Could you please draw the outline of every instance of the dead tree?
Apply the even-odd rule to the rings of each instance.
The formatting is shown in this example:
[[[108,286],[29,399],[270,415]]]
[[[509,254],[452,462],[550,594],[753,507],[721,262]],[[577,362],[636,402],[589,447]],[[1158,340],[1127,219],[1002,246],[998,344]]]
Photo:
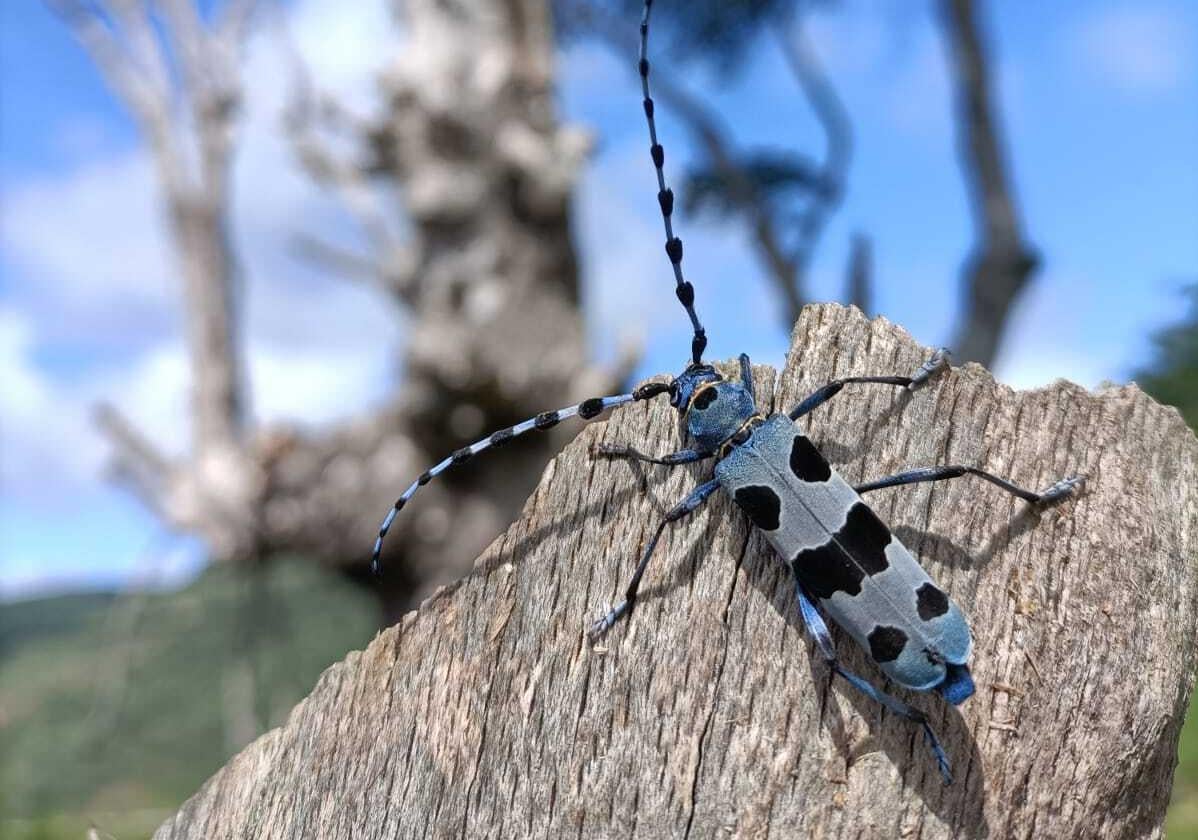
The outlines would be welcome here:
[[[240,85],[238,56],[253,3],[230,0],[209,24],[188,0],[157,3],[53,1],[141,125],[155,159],[181,276],[191,343],[193,448],[183,460],[169,459],[111,407],[99,415],[115,446],[117,471],[170,526],[202,535],[216,562],[255,563],[281,552],[364,574],[372,534],[396,491],[424,468],[480,433],[596,392],[619,391],[631,359],[608,371],[589,365],[568,202],[588,144],[582,132],[558,124],[553,103],[554,41],[545,1],[395,2],[408,40],[382,81],[385,112],[358,125],[327,105],[322,113],[358,141],[359,156],[340,161],[323,146],[316,114],[298,108],[289,121],[301,159],[316,176],[348,198],[374,240],[368,269],[408,316],[403,385],[395,399],[381,410],[319,435],[290,427],[249,428],[236,305],[237,260],[228,236],[229,172]],[[446,483],[432,491],[422,514],[409,520],[388,546],[387,574],[377,586],[392,619],[435,585],[455,578],[515,514],[548,459],[570,436],[564,429],[483,464],[468,484]],[[402,211],[372,205],[369,186],[384,181],[402,196]],[[402,241],[389,237],[390,215],[407,219],[409,231]]]
[[[969,189],[978,241],[963,270],[962,310],[952,343],[958,359],[992,365],[1012,306],[1040,262],[1035,249],[1025,241],[1005,159],[999,122],[993,101],[990,66],[979,29],[973,0],[941,0],[941,15],[956,100],[956,126],[961,164]]]
[[[98,3],[75,0],[50,0],[50,5],[72,29],[112,89],[136,119],[156,165],[166,227],[179,271],[185,305],[191,379],[192,454],[186,466],[173,464],[111,407],[102,407],[98,418],[115,445],[114,470],[145,502],[168,521],[185,522],[204,536],[218,556],[246,554],[253,542],[247,507],[254,494],[256,472],[245,458],[247,405],[237,320],[238,264],[228,231],[229,175],[241,86],[238,65],[255,3],[233,0],[209,26],[188,0],[172,0],[155,7],[126,0]]]
[[[706,473],[702,467],[640,469],[590,456],[596,441],[631,442],[644,451],[667,451],[677,443],[675,416],[664,401],[627,407],[589,428],[549,465],[519,520],[481,555],[471,576],[439,592],[360,652],[329,669],[284,726],[263,736],[225,766],[157,832],[156,838],[489,836],[1141,837],[1159,837],[1198,651],[1198,442],[1174,409],[1158,405],[1132,385],[1089,392],[1068,382],[1017,393],[968,364],[914,395],[864,387],[810,415],[809,432],[852,482],[929,463],[980,464],[1034,487],[1075,469],[1090,477],[1081,497],[1039,512],[987,485],[966,480],[892,490],[870,501],[970,615],[978,693],[958,709],[928,695],[902,695],[929,713],[955,766],[956,783],[944,787],[918,731],[835,682],[802,631],[789,574],[726,498],[710,504],[664,539],[635,613],[595,648],[582,635],[600,603],[618,594],[642,545],[663,513]],[[758,368],[759,405],[786,407],[832,377],[913,369],[928,353],[897,326],[834,305],[804,309],[783,374]],[[878,676],[843,634],[837,634],[848,668]]]

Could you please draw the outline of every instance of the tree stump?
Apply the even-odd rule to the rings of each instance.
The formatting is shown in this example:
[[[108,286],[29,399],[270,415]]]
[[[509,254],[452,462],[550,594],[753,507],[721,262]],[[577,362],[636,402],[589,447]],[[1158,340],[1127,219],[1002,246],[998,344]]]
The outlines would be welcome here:
[[[156,833],[156,838],[441,837],[1152,837],[1160,834],[1198,653],[1198,442],[1174,409],[1158,405],[1133,385],[1090,391],[1066,382],[1022,393],[997,383],[979,366],[966,364],[912,394],[878,386],[854,386],[809,417],[808,432],[851,483],[926,464],[977,464],[1035,489],[1076,471],[1090,476],[1083,495],[1041,512],[974,478],[879,491],[868,500],[970,616],[978,693],[958,709],[926,693],[895,692],[929,714],[953,764],[956,781],[944,786],[917,726],[883,711],[831,676],[802,629],[789,574],[742,514],[722,494],[664,536],[634,614],[593,647],[583,633],[603,602],[617,599],[657,519],[710,471],[710,463],[672,469],[592,458],[596,441],[628,442],[649,453],[678,449],[678,418],[665,399],[625,407],[587,428],[548,467],[519,519],[481,555],[474,570],[327,672],[282,727],[264,735],[228,763]],[[856,309],[809,306],[796,326],[784,373],[756,368],[760,405],[782,410],[827,380],[845,375],[908,373],[930,353],[885,319],[867,321]],[[844,633],[833,631],[847,665],[880,686],[882,677]]]

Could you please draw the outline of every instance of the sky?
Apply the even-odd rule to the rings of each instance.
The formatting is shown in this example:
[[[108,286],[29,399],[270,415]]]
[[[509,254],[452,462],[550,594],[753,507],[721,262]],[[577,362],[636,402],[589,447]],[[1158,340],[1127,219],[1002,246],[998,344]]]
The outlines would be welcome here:
[[[187,378],[179,292],[161,228],[153,168],[134,126],[60,22],[35,0],[0,3],[0,600],[61,589],[182,581],[203,563],[203,546],[163,530],[139,502],[104,478],[106,447],[90,419],[96,402],[112,401],[169,453],[185,452]],[[1151,357],[1150,333],[1182,315],[1181,288],[1198,276],[1198,5],[1148,0],[1122,3],[983,3],[1008,159],[1028,237],[1043,254],[1043,267],[1018,305],[995,372],[1015,387],[1036,387],[1062,376],[1088,386],[1125,380]],[[846,0],[812,17],[807,29],[853,121],[854,148],[845,201],[823,237],[808,285],[813,300],[841,298],[850,236],[863,231],[874,243],[874,308],[931,346],[948,340],[957,316],[960,265],[973,240],[969,208],[956,154],[946,57],[929,3]],[[291,242],[305,232],[353,243],[359,234],[337,204],[301,174],[279,128],[292,77],[278,30],[267,26],[252,38],[245,63],[246,97],[233,182],[233,230],[244,268],[245,336],[255,418],[320,426],[355,416],[383,402],[402,379],[395,363],[403,341],[402,314],[382,294],[298,259]],[[592,341],[598,358],[611,358],[624,338],[640,338],[646,350],[637,375],[676,370],[690,347],[687,324],[671,292],[635,74],[604,47],[575,43],[558,56],[561,117],[594,133],[595,152],[576,193],[576,227]],[[756,360],[781,364],[787,344],[777,305],[739,226],[683,217],[678,222],[714,359],[747,352]],[[296,0],[277,14],[319,84],[365,115],[378,107],[375,79],[401,45],[382,1]],[[764,40],[735,78],[687,71],[692,87],[710,97],[743,144],[820,153],[823,136],[773,46]],[[658,120],[670,162],[690,154],[686,134],[664,107]]]

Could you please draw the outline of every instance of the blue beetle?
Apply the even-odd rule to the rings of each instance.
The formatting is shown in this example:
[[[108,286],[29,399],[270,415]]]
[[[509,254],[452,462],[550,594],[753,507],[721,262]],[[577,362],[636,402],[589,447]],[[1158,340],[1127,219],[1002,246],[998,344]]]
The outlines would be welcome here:
[[[836,473],[795,422],[851,384],[867,382],[916,390],[949,365],[947,350],[938,351],[910,376],[863,376],[835,380],[817,390],[785,414],[761,415],[756,408],[749,357],[740,355],[740,382],[726,380],[714,367],[701,361],[708,340],[694,308],[694,288],[682,274],[683,247],[672,226],[674,196],[664,180],[664,151],[657,138],[647,56],[648,25],[652,0],[646,0],[641,20],[639,71],[667,250],[675,280],[675,292],[693,327],[691,363],[668,383],[650,382],[627,394],[592,398],[556,411],[548,411],[461,448],[419,476],[397,500],[379,528],[371,561],[377,571],[383,541],[396,516],[421,487],[444,471],[530,431],[547,429],[572,416],[590,420],[608,409],[666,394],[683,419],[694,446],[661,456],[646,455],[628,446],[601,445],[599,454],[673,466],[715,458],[714,478],[698,486],[665,516],[646,546],[620,601],[588,629],[592,639],[600,636],[633,611],[642,578],[665,527],[699,508],[718,489],[724,489],[762,532],[795,576],[799,611],[824,660],[851,685],[896,713],[920,725],[946,782],[951,781],[949,762],[925,715],[842,667],[820,608],[854,639],[891,680],[911,690],[937,692],[952,704],[961,704],[975,692],[969,666],[971,635],[962,611],[932,579],[861,498],[861,494],[882,488],[975,475],[1033,504],[1044,505],[1069,496],[1081,486],[1085,477],[1069,476],[1037,494],[973,466],[955,465],[912,470],[853,487]]]

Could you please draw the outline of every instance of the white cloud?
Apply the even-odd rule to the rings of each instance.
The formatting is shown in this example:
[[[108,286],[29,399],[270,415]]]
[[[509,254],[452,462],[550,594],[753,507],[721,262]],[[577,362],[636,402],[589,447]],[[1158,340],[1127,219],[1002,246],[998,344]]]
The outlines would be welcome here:
[[[334,422],[347,416],[346,405],[359,407],[371,398],[382,399],[385,391],[383,385],[387,372],[385,365],[364,364],[360,354],[355,352],[327,352],[315,347],[305,353],[284,352],[261,345],[250,352],[250,377],[253,388],[255,417],[259,422],[301,421],[307,424],[320,424]]]
[[[288,25],[295,47],[306,62],[313,79],[323,89],[336,92],[343,101],[359,106],[369,102],[374,98],[376,77],[384,68],[385,60],[392,54],[397,40],[398,24],[387,3],[375,0],[354,3],[352,14],[347,13],[345,4],[336,0],[301,0],[290,15]],[[247,75],[251,78],[266,78],[279,73],[278,56],[268,53],[251,56]],[[263,65],[255,65],[255,60],[263,60]]]
[[[0,487],[5,495],[57,506],[82,490],[94,486],[105,462],[107,445],[92,422],[93,407],[102,400],[115,404],[156,443],[177,454],[186,442],[186,384],[185,359],[180,345],[169,345],[139,356],[129,367],[116,368],[98,377],[66,382],[44,373],[35,362],[37,347],[33,322],[27,315],[7,308],[0,311],[0,407]]]
[[[0,489],[5,496],[18,495],[60,499],[94,475],[103,457],[96,438],[88,433],[86,418],[80,415],[77,399],[69,387],[54,384],[38,371],[33,363],[34,331],[29,319],[12,310],[0,310],[0,416]]]
[[[82,327],[90,333],[115,338],[151,323],[170,322],[173,308],[172,267],[164,246],[151,164],[144,154],[135,152],[88,164],[70,172],[21,183],[8,189],[0,213],[0,237],[6,257],[23,282],[17,296],[41,316],[38,326],[54,332]]]
[[[0,475],[5,495],[40,504],[59,504],[66,494],[101,492],[100,473],[107,450],[91,419],[92,406],[101,399],[117,405],[153,441],[173,454],[186,450],[188,436],[188,370],[180,289],[158,207],[158,187],[152,162],[142,149],[113,151],[97,138],[104,133],[67,113],[62,125],[81,135],[70,141],[81,153],[73,167],[7,183],[0,211],[0,246],[4,251],[6,308],[0,311]],[[233,226],[246,284],[243,295],[246,359],[259,418],[320,423],[355,415],[384,394],[399,332],[397,313],[381,294],[295,260],[290,239],[299,231],[320,233],[337,242],[353,232],[336,203],[302,175],[281,132],[281,114],[291,82],[291,65],[278,33],[267,28],[251,40],[245,74],[247,86],[233,181]],[[374,98],[375,78],[393,48],[396,30],[382,0],[357,5],[352,16],[335,0],[305,0],[286,12],[289,31],[319,87],[367,113]]]
[[[89,405],[102,400],[118,407],[135,426],[159,447],[171,455],[179,455],[186,450],[190,432],[187,405],[189,380],[188,361],[181,341],[171,341],[141,355],[132,367],[110,373],[88,388],[85,397]]]
[[[1194,77],[1196,34],[1186,17],[1166,7],[1137,4],[1103,9],[1079,24],[1070,38],[1072,56],[1082,67],[1105,83],[1124,93],[1147,95],[1170,92]]]

